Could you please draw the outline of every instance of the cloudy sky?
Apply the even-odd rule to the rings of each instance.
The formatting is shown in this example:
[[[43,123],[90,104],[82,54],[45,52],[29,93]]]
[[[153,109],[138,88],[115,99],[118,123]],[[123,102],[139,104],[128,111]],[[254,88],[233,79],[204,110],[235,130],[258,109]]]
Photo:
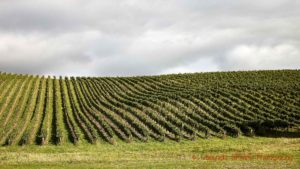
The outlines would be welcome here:
[[[23,73],[59,75],[121,76],[144,75],[152,75],[169,73],[190,72],[271,69],[300,69],[300,0],[212,0],[208,1],[192,0],[111,0],[107,1],[93,0],[28,0],[24,1],[14,0],[0,0],[0,71]]]

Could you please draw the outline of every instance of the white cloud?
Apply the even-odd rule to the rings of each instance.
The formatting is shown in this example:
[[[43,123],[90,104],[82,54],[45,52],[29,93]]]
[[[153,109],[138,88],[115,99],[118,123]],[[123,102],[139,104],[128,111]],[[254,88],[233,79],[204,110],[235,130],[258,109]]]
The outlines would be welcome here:
[[[97,0],[86,1],[82,0],[73,1],[69,0],[54,0],[50,1],[42,0],[38,2],[34,0],[23,1],[11,0],[0,1],[0,71],[41,74],[110,76],[131,75],[143,75],[165,73],[246,69],[268,69],[299,68],[300,30],[300,1],[290,0],[259,1],[253,0],[236,1],[230,0],[217,0],[207,1],[191,0],[187,1],[173,0],[154,0],[150,1],[144,0],[101,1]]]
[[[218,71],[219,69],[218,65],[209,57],[203,57],[205,58],[201,58],[193,62],[188,64],[184,64],[177,66],[171,68],[163,71],[158,74],[165,74],[182,73],[188,73],[203,72],[207,72]]]
[[[300,68],[300,53],[299,49],[294,46],[287,44],[281,44],[274,46],[266,46],[244,45],[240,45],[236,47],[231,51],[229,53],[226,60],[228,64],[228,69],[236,70],[245,69],[285,69]]]

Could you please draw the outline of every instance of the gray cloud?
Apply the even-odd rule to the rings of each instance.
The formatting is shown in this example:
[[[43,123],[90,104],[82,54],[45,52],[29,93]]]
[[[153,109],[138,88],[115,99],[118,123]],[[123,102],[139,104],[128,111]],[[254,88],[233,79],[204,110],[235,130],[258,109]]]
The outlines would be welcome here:
[[[250,1],[216,0],[204,2],[196,0],[182,1],[178,0],[152,1],[131,0],[117,1],[86,1],[80,0],[76,1],[66,0],[42,1],[27,0],[29,1],[6,0],[0,2],[0,70],[9,72],[60,75],[123,76],[186,72],[236,70],[269,69],[300,69],[300,10],[299,12],[300,2],[296,0]]]

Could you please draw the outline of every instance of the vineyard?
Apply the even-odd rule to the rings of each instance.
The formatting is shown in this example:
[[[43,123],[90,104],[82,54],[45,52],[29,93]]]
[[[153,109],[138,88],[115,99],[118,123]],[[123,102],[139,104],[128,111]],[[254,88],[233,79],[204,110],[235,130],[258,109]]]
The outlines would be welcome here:
[[[77,144],[84,143],[94,144],[99,143],[115,144],[120,141],[127,142],[139,141],[144,142],[151,140],[162,142],[167,139],[177,141],[186,140],[205,139],[211,137],[226,139],[226,137],[252,136],[274,130],[286,131],[292,129],[298,130],[300,125],[300,70],[278,70],[274,71],[217,72],[153,76],[125,77],[49,77],[3,73],[0,74],[0,145],[18,145],[35,144],[42,145],[53,144],[57,145],[69,143]]]

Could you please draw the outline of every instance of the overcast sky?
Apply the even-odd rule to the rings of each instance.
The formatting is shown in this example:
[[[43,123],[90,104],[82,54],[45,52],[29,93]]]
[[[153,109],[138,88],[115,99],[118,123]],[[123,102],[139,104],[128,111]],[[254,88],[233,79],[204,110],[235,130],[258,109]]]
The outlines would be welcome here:
[[[208,1],[194,0],[94,0],[28,0],[24,1],[16,0],[0,0],[0,71],[51,75],[106,76],[156,75],[156,74],[211,71],[274,69],[300,69],[300,0],[212,0]]]

